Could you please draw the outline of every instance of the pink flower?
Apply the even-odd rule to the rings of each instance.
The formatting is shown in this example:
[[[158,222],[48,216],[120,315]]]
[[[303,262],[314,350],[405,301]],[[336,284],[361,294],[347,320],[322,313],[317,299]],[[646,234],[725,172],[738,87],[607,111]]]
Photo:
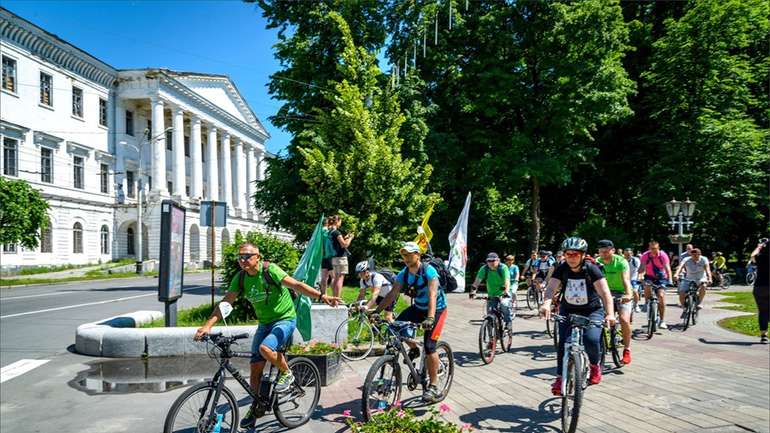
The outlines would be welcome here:
[[[402,418],[405,416],[406,416],[406,412],[402,410],[399,410],[397,414],[396,415],[397,417]]]
[[[450,406],[445,403],[442,403],[439,407],[440,414],[441,413],[446,413],[450,411],[452,411],[451,410]]]
[[[400,401],[395,401],[393,405],[393,407],[399,408],[402,405]]]
[[[345,417],[350,418],[352,417],[350,408],[346,410],[344,410],[342,414],[344,418]]]
[[[469,432],[473,430],[473,428],[470,423],[466,423],[461,426],[461,431],[465,431],[465,430],[469,431]]]

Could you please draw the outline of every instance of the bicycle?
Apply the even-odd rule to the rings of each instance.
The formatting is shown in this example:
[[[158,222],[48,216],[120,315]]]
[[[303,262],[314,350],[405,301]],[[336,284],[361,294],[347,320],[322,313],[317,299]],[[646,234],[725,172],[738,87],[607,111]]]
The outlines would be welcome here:
[[[501,297],[497,297],[498,301],[497,305],[484,317],[479,332],[479,353],[484,364],[490,364],[493,360],[497,351],[497,342],[500,341],[503,352],[508,352],[512,345],[512,338],[513,336],[512,329],[504,326]],[[487,296],[479,299],[488,300]]]
[[[622,342],[622,332],[619,332],[619,319],[618,308],[621,303],[621,299],[613,297],[614,307],[616,322],[612,325],[608,327],[604,325],[600,342],[601,348],[601,359],[600,364],[603,368],[605,364],[606,353],[610,352],[614,365],[618,368],[622,368],[623,365],[621,353],[618,347],[623,344]]]
[[[719,288],[724,289],[728,289],[731,285],[732,281],[730,276],[728,275],[726,270],[716,270],[713,274],[714,277],[712,281],[711,287]]]
[[[407,387],[411,392],[421,385],[423,391],[427,388],[428,384],[424,350],[422,350],[418,369],[408,355],[406,341],[411,340],[415,337],[418,325],[410,322],[395,321],[387,324],[387,339],[386,352],[373,363],[368,372],[364,384],[362,394],[362,413],[366,421],[376,414],[394,407],[400,400],[403,385],[401,368],[399,360],[402,358],[408,368]],[[447,396],[452,383],[454,371],[454,363],[452,351],[450,345],[444,341],[437,341],[437,352],[439,356],[438,381],[436,385],[440,392],[440,398],[433,403],[441,401]]]
[[[555,299],[554,300],[551,305],[551,314],[550,318],[546,320],[546,332],[553,340],[554,348],[558,351],[558,339],[559,341],[558,332],[558,326],[554,318],[555,315],[558,314],[559,308],[559,301]]]
[[[542,305],[544,296],[543,289],[537,287],[537,283],[533,278],[532,282],[528,288],[526,296],[526,300],[528,309],[530,310],[538,308]]]
[[[373,326],[365,309],[366,302],[362,301],[348,306],[349,317],[339,325],[335,333],[335,342],[341,349],[341,356],[345,359],[351,361],[356,361],[364,359],[371,353],[375,342],[383,342],[383,331],[377,326]]]
[[[653,336],[657,329],[658,300],[657,293],[659,289],[664,289],[670,285],[661,285],[649,282],[645,284],[650,286],[651,297],[646,302],[647,316],[648,320],[647,333],[647,340],[650,340]]]
[[[683,331],[687,330],[691,322],[693,326],[697,323],[699,298],[699,290],[698,283],[687,279],[688,283],[688,287],[684,302],[682,318],[683,320]]]
[[[569,433],[574,433],[577,428],[578,420],[582,404],[583,393],[587,385],[589,370],[589,360],[584,348],[583,339],[584,329],[591,327],[603,327],[604,321],[593,321],[584,316],[572,314],[568,318],[560,315],[553,316],[557,322],[570,322],[570,335],[566,341],[563,361],[561,389],[562,401],[561,413],[562,431]]]
[[[756,279],[757,274],[755,265],[751,267],[747,267],[746,280],[746,284],[750,286],[752,286],[754,283]]]
[[[164,433],[181,432],[211,433],[215,431],[234,432],[238,430],[239,414],[238,401],[232,391],[225,385],[226,375],[228,371],[255,402],[260,400],[268,410],[272,410],[281,424],[288,428],[295,428],[304,424],[309,420],[319,401],[321,388],[320,374],[315,365],[307,358],[300,357],[289,359],[288,364],[295,379],[288,392],[279,394],[274,391],[279,370],[271,364],[261,383],[260,396],[256,395],[246,380],[231,363],[231,358],[251,358],[252,352],[236,352],[231,349],[231,345],[237,344],[237,340],[248,338],[248,333],[224,337],[221,333],[208,333],[202,340],[212,344],[208,351],[210,357],[218,360],[219,368],[211,380],[195,385],[184,392],[175,400],[166,417],[164,425]],[[289,343],[278,351],[285,354]],[[221,430],[214,430],[217,425]]]

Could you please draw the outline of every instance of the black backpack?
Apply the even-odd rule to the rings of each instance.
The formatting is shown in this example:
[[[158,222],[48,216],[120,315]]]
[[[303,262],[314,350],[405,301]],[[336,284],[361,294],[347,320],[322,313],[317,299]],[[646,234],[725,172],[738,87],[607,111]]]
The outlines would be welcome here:
[[[395,283],[396,279],[396,274],[391,269],[385,268],[378,268],[374,271],[380,274],[392,285]]]
[[[451,274],[445,264],[443,259],[430,255],[424,255],[421,260],[424,265],[429,264],[437,271],[439,280],[439,285],[445,292],[450,291],[448,292],[454,291],[457,287],[457,281]]]

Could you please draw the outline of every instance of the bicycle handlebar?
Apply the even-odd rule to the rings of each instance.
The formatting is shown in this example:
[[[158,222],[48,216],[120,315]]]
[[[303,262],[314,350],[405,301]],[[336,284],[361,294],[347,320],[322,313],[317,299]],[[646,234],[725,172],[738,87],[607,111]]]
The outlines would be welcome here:
[[[557,321],[562,322],[569,322],[571,326],[588,327],[604,327],[604,321],[591,320],[584,316],[577,315],[573,314],[569,315],[569,317],[557,314],[550,315]]]

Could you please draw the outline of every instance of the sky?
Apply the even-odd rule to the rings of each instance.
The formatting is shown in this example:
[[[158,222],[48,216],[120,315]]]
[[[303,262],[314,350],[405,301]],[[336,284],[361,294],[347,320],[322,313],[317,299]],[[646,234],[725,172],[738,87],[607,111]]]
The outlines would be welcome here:
[[[278,153],[288,145],[291,135],[273,126],[267,118],[280,108],[280,101],[271,99],[267,87],[270,74],[280,69],[278,61],[273,57],[272,47],[277,41],[277,31],[265,29],[266,22],[257,6],[239,1],[142,0],[136,1],[72,0],[61,1],[1,0],[0,5],[5,8],[117,69],[145,68],[166,68],[171,70],[228,75],[271,135],[266,144],[268,151]]]

